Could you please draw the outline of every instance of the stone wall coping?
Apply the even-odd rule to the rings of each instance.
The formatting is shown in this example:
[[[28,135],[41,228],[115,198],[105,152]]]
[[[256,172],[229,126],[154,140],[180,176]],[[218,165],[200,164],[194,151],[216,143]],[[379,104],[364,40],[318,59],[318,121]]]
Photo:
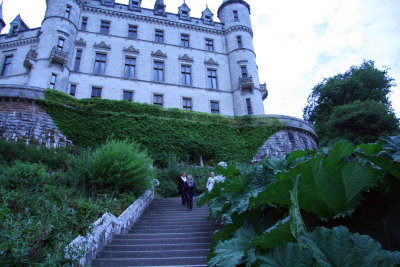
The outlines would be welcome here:
[[[74,260],[78,262],[79,266],[91,266],[91,261],[95,258],[97,253],[110,241],[115,234],[124,234],[134,225],[154,198],[154,192],[148,189],[144,194],[131,205],[117,218],[113,215],[109,213],[106,213],[93,224],[93,230],[84,237],[83,236],[79,236],[68,245],[65,249],[65,258]]]
[[[4,84],[0,84],[0,98],[12,98],[30,100],[36,100],[39,98],[44,98],[44,89],[39,87],[28,86],[24,85]]]
[[[315,137],[317,140],[317,135],[314,130],[314,127],[309,123],[303,120],[298,118],[285,115],[272,114],[268,114],[264,116],[270,118],[275,118],[279,119],[282,123],[284,127],[296,128],[304,131],[309,133]]]

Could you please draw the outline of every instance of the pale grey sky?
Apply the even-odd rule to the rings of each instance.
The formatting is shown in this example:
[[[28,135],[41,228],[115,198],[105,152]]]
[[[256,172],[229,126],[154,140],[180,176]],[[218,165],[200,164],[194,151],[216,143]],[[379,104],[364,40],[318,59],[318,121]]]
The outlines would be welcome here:
[[[302,0],[246,0],[251,5],[255,49],[261,82],[266,82],[269,92],[269,98],[264,102],[266,114],[283,114],[302,118],[302,111],[307,103],[307,98],[313,87],[324,79],[346,71],[353,65],[360,65],[363,60],[374,60],[377,68],[390,67],[389,74],[400,84],[400,0]],[[20,13],[25,22],[31,27],[39,27],[43,18],[45,9],[45,0],[4,0],[3,9],[4,20],[8,24]],[[214,14],[214,19],[218,21],[217,10],[223,0],[186,0],[193,17],[200,17],[207,4]],[[396,86],[392,90],[391,98],[393,107],[400,118],[400,87]],[[183,0],[165,0],[168,12],[176,13]],[[142,7],[153,8],[155,0],[142,0]],[[116,0],[121,3],[127,3],[129,0]],[[8,32],[8,25],[2,32]]]

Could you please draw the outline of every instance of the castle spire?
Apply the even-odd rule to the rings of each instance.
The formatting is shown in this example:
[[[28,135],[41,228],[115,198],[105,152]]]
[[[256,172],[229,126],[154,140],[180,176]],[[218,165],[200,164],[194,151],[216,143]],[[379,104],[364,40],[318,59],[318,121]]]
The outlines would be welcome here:
[[[3,19],[3,0],[2,0],[0,4],[0,34],[2,30],[5,26],[6,25]]]

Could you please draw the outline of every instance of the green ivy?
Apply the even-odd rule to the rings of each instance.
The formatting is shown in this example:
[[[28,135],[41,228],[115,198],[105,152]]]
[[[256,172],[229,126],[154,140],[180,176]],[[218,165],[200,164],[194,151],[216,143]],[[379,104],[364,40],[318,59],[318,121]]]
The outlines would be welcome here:
[[[231,118],[216,114],[211,114],[173,109],[166,109],[153,105],[102,99],[85,99],[79,100],[54,90],[45,90],[45,98],[39,101],[40,106],[51,116],[61,132],[76,145],[86,147],[96,147],[102,144],[110,137],[121,140],[127,138],[144,146],[157,165],[166,166],[166,153],[172,153],[181,158],[189,158],[196,162],[201,154],[206,161],[211,160],[215,162],[224,161],[228,162],[249,161],[267,139],[281,128],[280,120],[251,116],[235,117]]]

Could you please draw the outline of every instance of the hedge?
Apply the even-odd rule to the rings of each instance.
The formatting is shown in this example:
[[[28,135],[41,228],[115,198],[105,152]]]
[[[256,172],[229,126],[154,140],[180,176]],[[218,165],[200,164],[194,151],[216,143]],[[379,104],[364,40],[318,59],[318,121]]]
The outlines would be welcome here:
[[[149,154],[158,166],[166,166],[166,154],[172,153],[183,159],[188,157],[192,161],[198,161],[200,154],[206,160],[233,162],[251,160],[258,150],[267,139],[281,128],[280,122],[276,119],[270,119],[263,117],[247,116],[231,118],[216,114],[211,114],[173,109],[166,109],[153,105],[103,99],[86,99],[78,100],[64,93],[48,89],[45,93],[45,98],[38,101],[40,105],[52,118],[62,133],[76,145],[84,147],[96,147],[104,143],[111,136],[115,139],[129,139],[138,143],[147,149]]]

